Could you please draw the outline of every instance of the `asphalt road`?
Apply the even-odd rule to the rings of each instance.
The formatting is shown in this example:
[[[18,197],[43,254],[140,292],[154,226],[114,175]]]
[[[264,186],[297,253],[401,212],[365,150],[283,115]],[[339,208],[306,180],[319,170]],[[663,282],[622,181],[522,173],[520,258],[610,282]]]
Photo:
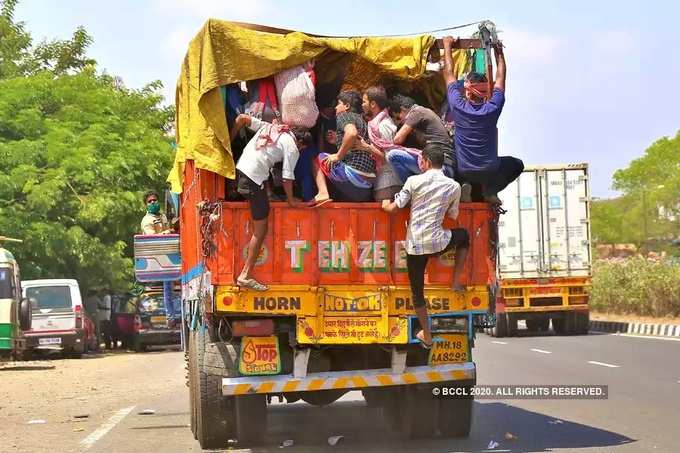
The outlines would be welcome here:
[[[578,337],[545,336],[495,339],[480,334],[475,351],[479,384],[607,384],[610,397],[606,400],[482,400],[475,402],[472,434],[467,440],[455,440],[442,438],[406,440],[392,433],[383,422],[379,410],[367,408],[359,392],[352,392],[331,406],[319,408],[302,403],[272,405],[269,409],[269,430],[263,447],[252,451],[277,451],[284,440],[293,440],[295,445],[283,449],[292,451],[451,452],[485,451],[680,452],[680,341],[592,334]],[[195,452],[200,450],[189,429],[188,394],[184,381],[183,352],[152,352],[143,354],[123,354],[77,361],[44,362],[55,368],[0,371],[0,382],[6,392],[21,382],[43,382],[49,376],[67,366],[89,367],[87,376],[108,375],[97,391],[81,393],[89,399],[83,408],[91,413],[84,422],[78,423],[72,417],[80,407],[67,405],[68,397],[50,404],[50,391],[41,393],[45,404],[32,406],[10,405],[8,420],[0,425],[0,451],[16,451],[167,452]],[[49,406],[53,412],[45,424],[27,425],[28,420],[41,416],[40,409]],[[329,447],[327,438],[334,435],[345,436],[337,446]],[[145,409],[154,409],[153,415],[139,415]],[[90,387],[89,383],[75,381],[72,385]],[[504,437],[508,432],[517,437],[511,441]],[[499,444],[488,450],[491,441]],[[237,444],[229,449],[238,451]]]

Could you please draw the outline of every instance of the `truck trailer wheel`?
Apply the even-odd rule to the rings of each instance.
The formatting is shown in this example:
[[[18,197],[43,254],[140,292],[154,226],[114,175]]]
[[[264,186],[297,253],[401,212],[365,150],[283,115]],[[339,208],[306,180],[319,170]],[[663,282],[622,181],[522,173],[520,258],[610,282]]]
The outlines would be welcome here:
[[[450,437],[468,437],[471,429],[474,397],[467,398],[452,398],[440,400],[438,423],[439,429],[443,436]]]
[[[193,335],[193,341],[190,342],[189,355],[190,373],[194,375],[190,382],[190,388],[193,379],[194,390],[189,397],[193,400],[192,411],[195,417],[195,436],[203,449],[225,448],[234,427],[233,408],[227,399],[222,396],[221,387],[222,376],[208,373],[204,369],[206,346],[209,341],[205,327],[200,327]]]
[[[574,331],[574,317],[572,313],[566,312],[563,317],[559,318],[553,318],[552,321],[553,328],[556,334],[561,335],[571,335]]]
[[[496,325],[492,329],[492,336],[499,338],[507,336],[507,313],[497,313]]]
[[[266,432],[267,424],[267,418],[266,395],[262,394],[256,394],[254,395],[243,395],[235,397],[236,437],[240,446],[248,446],[255,445],[261,442]]]
[[[580,335],[587,335],[589,332],[589,312],[578,312],[573,316],[575,317],[576,333]]]

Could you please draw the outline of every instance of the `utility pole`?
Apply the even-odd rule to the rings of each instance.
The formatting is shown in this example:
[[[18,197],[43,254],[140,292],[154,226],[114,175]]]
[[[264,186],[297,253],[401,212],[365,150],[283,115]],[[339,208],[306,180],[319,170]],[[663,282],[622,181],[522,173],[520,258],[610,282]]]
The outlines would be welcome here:
[[[648,237],[648,222],[647,217],[646,194],[646,190],[644,187],[642,190],[642,199],[643,221],[643,246],[646,242]]]

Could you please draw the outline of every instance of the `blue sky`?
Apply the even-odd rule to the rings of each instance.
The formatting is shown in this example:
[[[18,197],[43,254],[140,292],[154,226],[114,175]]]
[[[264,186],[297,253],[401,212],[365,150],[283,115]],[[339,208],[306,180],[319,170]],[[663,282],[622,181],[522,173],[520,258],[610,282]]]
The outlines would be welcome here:
[[[158,78],[165,84],[164,94],[172,101],[180,64],[190,40],[208,17],[253,22],[331,35],[412,33],[488,19],[495,22],[505,43],[508,66],[507,101],[500,122],[500,154],[519,156],[528,164],[587,162],[591,164],[591,186],[594,196],[605,197],[616,194],[610,189],[612,173],[643,154],[646,147],[659,137],[676,134],[680,127],[680,70],[678,20],[680,13],[680,2],[573,1],[511,2],[489,0],[469,4],[469,8],[462,7],[463,3],[449,1],[407,2],[376,0],[372,2],[348,0],[342,2],[270,0],[163,0],[99,2],[88,0],[22,0],[15,18],[26,22],[35,39],[68,37],[77,26],[83,25],[95,39],[89,54],[98,61],[100,69],[122,77],[127,86],[138,87]],[[475,30],[469,29],[459,32],[464,36]]]

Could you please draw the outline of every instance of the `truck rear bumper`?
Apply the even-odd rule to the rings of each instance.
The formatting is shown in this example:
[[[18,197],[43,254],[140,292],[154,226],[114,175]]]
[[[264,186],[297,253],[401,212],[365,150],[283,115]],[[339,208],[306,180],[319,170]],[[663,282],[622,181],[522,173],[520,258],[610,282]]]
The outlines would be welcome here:
[[[476,381],[476,366],[474,362],[465,363],[434,366],[423,366],[407,367],[403,373],[394,374],[390,368],[383,369],[314,373],[309,373],[303,378],[296,378],[292,375],[258,376],[230,378],[222,378],[222,393],[226,396],[261,393],[277,393],[328,390],[345,390],[403,385],[435,383],[447,381]]]

